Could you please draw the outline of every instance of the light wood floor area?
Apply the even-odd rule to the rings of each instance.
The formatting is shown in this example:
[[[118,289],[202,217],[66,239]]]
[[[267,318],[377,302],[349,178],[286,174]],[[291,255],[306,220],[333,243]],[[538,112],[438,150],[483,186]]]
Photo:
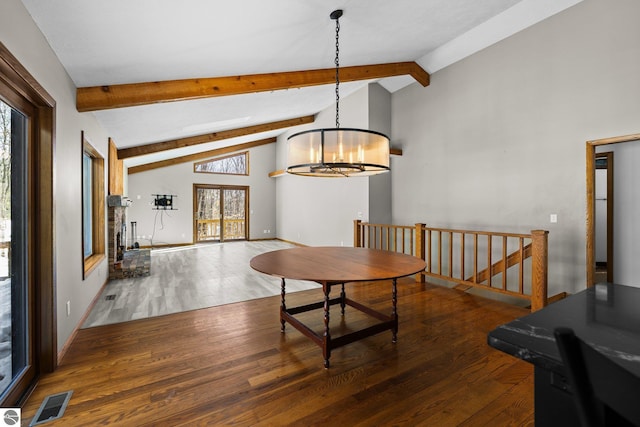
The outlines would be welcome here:
[[[150,276],[113,280],[108,283],[81,327],[91,327],[210,307],[280,294],[280,280],[251,269],[249,263],[254,256],[271,251],[295,247],[293,244],[276,240],[243,241],[220,243],[209,243],[153,250],[151,254],[151,263]],[[317,283],[295,280],[288,280],[287,285],[288,291],[292,292],[320,287]]]
[[[278,316],[279,296],[270,297],[187,312],[80,330],[57,371],[43,378],[23,409],[23,423],[27,425],[45,396],[69,390],[75,391],[63,418],[46,426],[90,426],[94,425],[141,426],[295,425],[368,426],[476,426],[533,425],[533,370],[531,365],[489,347],[486,342],[487,333],[497,326],[528,313],[524,309],[438,286],[415,283],[412,279],[403,279],[398,292],[399,331],[397,344],[392,344],[389,331],[333,351],[330,370],[323,369],[321,350],[289,325],[282,335]],[[383,311],[390,307],[390,284],[347,284],[348,296]],[[331,315],[332,336],[366,323],[357,312],[347,310],[344,320],[336,308]],[[321,299],[321,290],[315,289],[288,295],[288,305],[305,303]],[[315,328],[322,328],[322,312],[310,312],[305,320]]]

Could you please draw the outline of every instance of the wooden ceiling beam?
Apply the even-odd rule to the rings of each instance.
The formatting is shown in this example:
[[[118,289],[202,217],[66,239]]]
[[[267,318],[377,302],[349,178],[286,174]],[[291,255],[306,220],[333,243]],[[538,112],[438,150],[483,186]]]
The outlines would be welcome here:
[[[193,154],[155,162],[130,167],[128,170],[129,175],[155,169],[171,166],[178,164],[216,157],[222,155],[245,150],[268,144],[277,142],[277,137],[273,137],[264,139],[230,146]]]
[[[146,105],[157,103],[252,93],[329,84],[335,82],[335,68],[313,70],[221,77],[177,80],[88,87],[78,88],[76,102],[78,111],[83,112]],[[345,67],[340,67],[340,82],[346,82],[404,75],[410,75],[423,86],[428,86],[430,82],[430,75],[414,61],[382,64]]]
[[[315,116],[311,115],[301,117],[240,128],[227,130],[160,142],[130,147],[118,149],[118,159],[124,159],[144,155],[206,143],[244,136],[252,134],[265,132],[314,122]]]

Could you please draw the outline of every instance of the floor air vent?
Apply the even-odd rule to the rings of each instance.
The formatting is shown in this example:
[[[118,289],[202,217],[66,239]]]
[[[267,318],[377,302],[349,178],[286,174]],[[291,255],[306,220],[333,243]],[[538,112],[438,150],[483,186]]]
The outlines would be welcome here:
[[[105,300],[115,300],[116,296],[117,295],[106,295]]]
[[[36,426],[62,417],[73,392],[74,391],[68,391],[63,393],[47,396],[44,400],[29,426]]]

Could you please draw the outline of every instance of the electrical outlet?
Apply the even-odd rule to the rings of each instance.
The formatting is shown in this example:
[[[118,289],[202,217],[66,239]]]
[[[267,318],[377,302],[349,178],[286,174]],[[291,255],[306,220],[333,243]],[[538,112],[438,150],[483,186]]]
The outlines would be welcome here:
[[[70,301],[67,301],[66,304],[66,314],[68,318],[70,315],[71,310]]]
[[[557,214],[550,214],[550,223],[557,223],[558,221],[558,219]]]

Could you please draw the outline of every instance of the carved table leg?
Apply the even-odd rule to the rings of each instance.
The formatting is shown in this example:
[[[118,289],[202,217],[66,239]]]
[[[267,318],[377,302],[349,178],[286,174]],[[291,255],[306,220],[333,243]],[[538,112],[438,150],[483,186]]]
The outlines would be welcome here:
[[[331,354],[331,340],[329,328],[330,316],[329,310],[330,304],[330,291],[331,285],[324,283],[323,288],[325,298],[324,299],[324,323],[325,327],[323,341],[323,347],[324,367],[329,369],[330,365],[329,359]]]
[[[343,282],[341,285],[341,296],[340,294],[341,300],[341,304],[340,302],[341,308],[341,314],[344,315],[345,313],[345,305],[346,305],[345,301],[346,297],[345,289],[345,285]]]
[[[283,315],[286,311],[285,296],[285,278],[281,278],[281,309],[280,316],[281,328],[281,332],[284,333],[285,329],[285,321]]]
[[[392,330],[392,342],[395,343],[397,342],[398,323],[397,304],[397,280],[395,277],[392,282],[392,317],[394,322],[394,326]]]

